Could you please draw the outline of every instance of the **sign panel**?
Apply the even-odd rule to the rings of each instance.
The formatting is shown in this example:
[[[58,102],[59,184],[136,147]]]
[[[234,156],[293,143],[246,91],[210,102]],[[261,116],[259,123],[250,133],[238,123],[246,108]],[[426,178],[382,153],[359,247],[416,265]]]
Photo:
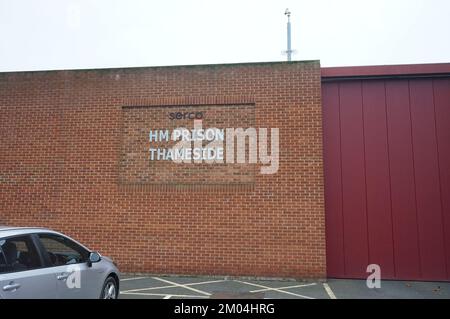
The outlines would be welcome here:
[[[255,163],[229,163],[225,161],[226,149],[224,142],[227,128],[251,128],[255,126],[255,107],[251,105],[207,105],[193,107],[189,106],[173,107],[162,106],[154,107],[123,108],[123,135],[120,168],[120,184],[168,184],[181,185],[204,184],[248,184],[254,182],[256,167]],[[182,143],[183,147],[179,149],[173,149],[178,144]]]

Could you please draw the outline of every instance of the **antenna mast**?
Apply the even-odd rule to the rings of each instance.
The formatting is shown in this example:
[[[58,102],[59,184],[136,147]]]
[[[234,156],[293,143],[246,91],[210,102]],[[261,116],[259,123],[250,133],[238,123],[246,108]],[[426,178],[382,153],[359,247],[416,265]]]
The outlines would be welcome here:
[[[285,15],[286,15],[288,19],[287,26],[287,52],[286,50],[287,57],[287,61],[291,61],[292,59],[292,55],[293,51],[291,48],[291,26],[290,17],[291,13],[288,8],[287,10],[286,8]]]

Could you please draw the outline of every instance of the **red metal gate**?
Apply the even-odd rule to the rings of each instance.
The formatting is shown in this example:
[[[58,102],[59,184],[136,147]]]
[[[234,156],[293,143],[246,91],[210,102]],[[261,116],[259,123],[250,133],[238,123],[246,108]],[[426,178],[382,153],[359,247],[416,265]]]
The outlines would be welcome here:
[[[383,279],[434,280],[450,280],[450,64],[409,66],[346,68],[325,68],[322,72],[325,188],[327,245],[327,268],[329,277],[344,278],[367,278],[366,267],[370,264],[380,264]]]

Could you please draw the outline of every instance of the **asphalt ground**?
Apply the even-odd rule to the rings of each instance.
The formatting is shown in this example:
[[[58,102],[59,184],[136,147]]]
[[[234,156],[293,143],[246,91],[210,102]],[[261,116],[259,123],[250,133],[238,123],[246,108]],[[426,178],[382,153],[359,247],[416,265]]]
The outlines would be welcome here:
[[[450,299],[450,283],[444,282],[383,281],[380,288],[368,289],[365,280],[352,280],[330,279],[325,282],[313,281],[278,280],[261,280],[242,278],[187,276],[162,276],[140,275],[123,275],[121,280],[120,299],[206,299],[210,298],[233,299],[346,299]]]

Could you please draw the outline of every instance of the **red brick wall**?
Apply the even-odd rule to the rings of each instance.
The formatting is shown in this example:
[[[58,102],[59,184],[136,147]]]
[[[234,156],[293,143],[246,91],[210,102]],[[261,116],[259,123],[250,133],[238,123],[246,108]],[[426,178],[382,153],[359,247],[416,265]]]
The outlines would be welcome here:
[[[159,273],[248,275],[290,277],[326,277],[323,183],[320,71],[319,62],[296,62],[176,67],[116,69],[100,70],[14,73],[0,73],[0,224],[45,226],[64,232],[117,261],[122,271]],[[253,174],[250,183],[232,183],[222,176],[218,184],[184,183],[182,179],[173,185],[155,185],[146,180],[140,183],[121,179],[123,150],[125,106],[141,106],[154,107],[172,105],[175,109],[193,105],[197,108],[230,105],[253,105],[255,127],[280,128],[280,169],[276,175]]]

